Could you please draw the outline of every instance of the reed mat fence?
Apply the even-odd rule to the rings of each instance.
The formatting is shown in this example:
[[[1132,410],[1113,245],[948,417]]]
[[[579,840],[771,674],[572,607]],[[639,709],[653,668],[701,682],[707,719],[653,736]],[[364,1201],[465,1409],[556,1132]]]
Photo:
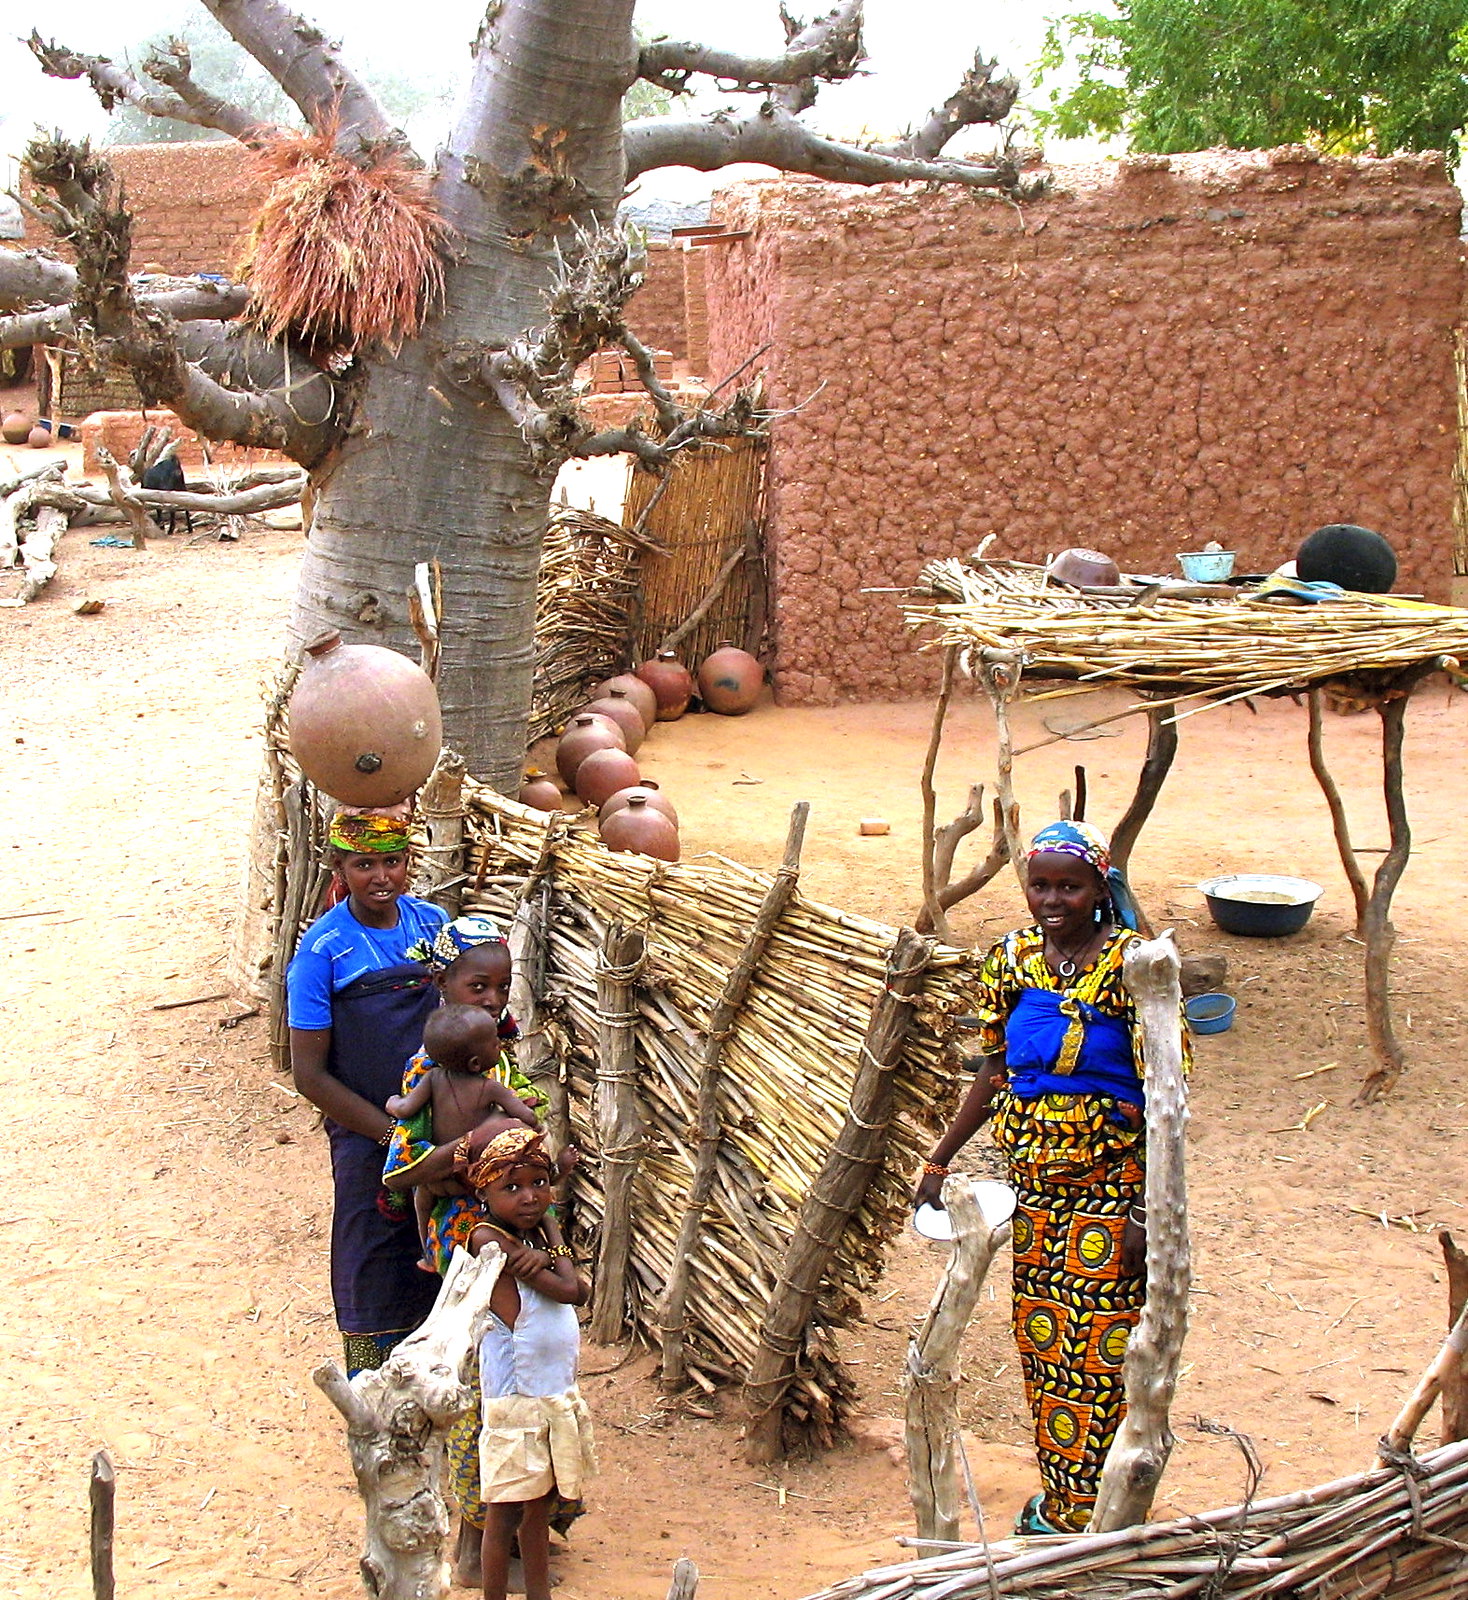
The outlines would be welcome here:
[[[926,566],[903,608],[908,627],[934,630],[927,648],[953,646],[967,651],[1018,654],[1028,676],[1126,685],[1153,692],[1185,691],[1228,699],[1367,675],[1396,675],[1446,655],[1453,671],[1468,651],[1468,610],[1406,601],[1358,598],[1285,606],[1239,598],[1100,597],[1049,584],[1043,569],[1014,563],[950,558]]]
[[[704,601],[713,596],[705,614],[671,646],[695,665],[725,641],[759,653],[765,626],[765,583],[761,539],[764,469],[767,446],[762,438],[735,438],[715,447],[682,453],[662,479],[643,471],[633,471],[623,515],[628,527],[642,526],[664,549],[644,562],[644,592],[635,642],[636,660],[647,659],[674,637]]]
[[[1181,1600],[1185,1596],[1294,1600],[1446,1600],[1468,1594],[1468,1446],[1462,1441],[1401,1463],[1277,1497],[1184,1518],[1096,1535],[957,1545],[923,1559],[876,1568],[805,1598],[811,1600],[993,1600],[1010,1595],[1046,1600]]]
[[[643,1131],[633,1185],[627,1315],[630,1328],[656,1346],[662,1341],[657,1318],[696,1168],[698,1090],[709,1021],[754,925],[772,877],[711,854],[672,865],[605,849],[590,822],[537,812],[474,785],[467,792],[468,870],[476,876],[463,904],[509,922],[527,918],[545,968],[524,1065],[542,1056],[566,1093],[569,1133],[585,1158],[572,1180],[572,1241],[582,1259],[596,1256],[606,1178],[595,1108],[600,1037],[609,1023],[630,1028],[635,1052],[635,1090]],[[745,1379],[806,1197],[844,1126],[869,1018],[883,993],[897,930],[809,901],[796,890],[777,919],[724,1043],[717,1111],[721,1137],[712,1192],[695,1238],[683,1326],[683,1353],[689,1375],[706,1390]],[[925,967],[893,1077],[893,1109],[861,1200],[838,1239],[804,1335],[783,1418],[787,1442],[826,1443],[836,1432],[852,1389],[834,1339],[882,1270],[885,1247],[906,1220],[910,1184],[933,1127],[951,1113],[956,1093],[944,1053],[958,1016],[969,1009],[976,954],[938,946]],[[602,1016],[597,997],[598,957],[614,923],[643,933],[647,953],[623,1019]]]

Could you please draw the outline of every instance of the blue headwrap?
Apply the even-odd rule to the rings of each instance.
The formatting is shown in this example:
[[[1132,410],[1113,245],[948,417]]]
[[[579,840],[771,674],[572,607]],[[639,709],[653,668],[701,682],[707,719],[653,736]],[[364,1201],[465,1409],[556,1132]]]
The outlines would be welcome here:
[[[1138,930],[1140,923],[1135,901],[1123,875],[1112,866],[1109,842],[1100,830],[1084,822],[1062,820],[1048,825],[1035,834],[1026,857],[1027,861],[1042,853],[1056,853],[1077,857],[1092,866],[1102,880],[1108,903],[1102,913],[1109,911],[1109,919],[1132,931]]]
[[[506,944],[506,940],[498,924],[490,917],[475,914],[462,916],[443,925],[436,934],[428,960],[429,968],[434,971],[444,971],[468,950],[487,943]]]

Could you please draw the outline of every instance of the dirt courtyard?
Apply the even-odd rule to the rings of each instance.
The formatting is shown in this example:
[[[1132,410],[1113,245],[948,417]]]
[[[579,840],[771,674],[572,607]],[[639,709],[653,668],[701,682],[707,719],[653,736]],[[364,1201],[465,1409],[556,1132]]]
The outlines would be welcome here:
[[[227,999],[160,1011],[159,1003],[219,995],[259,752],[259,704],[281,640],[301,536],[253,529],[239,545],[163,540],[144,553],[95,549],[81,530],[62,542],[60,575],[41,600],[0,620],[10,713],[1,739],[15,836],[0,859],[4,1092],[16,1138],[0,1179],[0,1234],[12,1261],[0,1330],[4,1495],[0,1591],[24,1600],[85,1597],[87,1464],[104,1444],[118,1465],[118,1590],[132,1600],[149,1595],[354,1598],[360,1511],[337,1416],[309,1379],[315,1364],[340,1354],[326,1291],[327,1153],[311,1111],[269,1067],[263,1018],[220,1028],[241,1007]],[[1158,1510],[1199,1509],[1238,1497],[1243,1467],[1234,1445],[1195,1426],[1211,1418],[1254,1436],[1273,1494],[1359,1468],[1441,1338],[1447,1299],[1434,1227],[1466,1233],[1463,1048],[1468,1012],[1463,796],[1468,697],[1433,685],[1411,707],[1406,775],[1417,848],[1398,895],[1397,1017],[1411,1069],[1384,1107],[1350,1108],[1368,1063],[1348,893],[1304,754],[1304,711],[1286,702],[1211,711],[1184,724],[1179,765],[1134,861],[1140,898],[1189,950],[1225,951],[1240,1009],[1234,1031],[1198,1042],[1189,1158],[1195,1275],[1192,1323],[1174,1421],[1179,1438]],[[566,1600],[661,1598],[678,1555],[696,1559],[708,1599],[792,1600],[867,1566],[903,1557],[893,1538],[912,1530],[903,1473],[885,1451],[890,1425],[823,1459],[758,1471],[743,1465],[733,1415],[699,1417],[661,1408],[649,1358],[587,1346],[583,1361],[605,1469],[591,1511],[556,1562]],[[918,903],[919,772],[932,710],[917,703],[690,718],[657,728],[642,757],[683,814],[685,853],[712,848],[761,868],[776,864],[793,802],[813,801],[802,885],[806,894],[897,923]],[[967,1343],[964,1406],[976,1479],[994,1532],[1036,1486],[1006,1309],[1007,1262],[1000,1260]],[[872,1418],[895,1418],[906,1333],[942,1268],[938,1248],[907,1237],[845,1348]],[[1312,923],[1285,942],[1237,940],[1214,931],[1192,883],[1235,868],[1302,873],[1327,886]],[[1076,760],[1087,764],[1093,821],[1115,823],[1140,760],[1141,730],[1128,722],[1117,736],[1057,744],[1018,763],[1027,823],[1047,820]],[[1326,741],[1371,871],[1385,842],[1375,717],[1330,718]],[[944,818],[994,766],[987,711],[967,699],[957,707],[939,775]],[[984,940],[1023,919],[1009,878],[958,914],[962,934]],[[1020,713],[1022,743],[1048,717],[1079,720],[1076,700]],[[859,818],[888,816],[889,836],[859,838]],[[108,602],[98,616],[72,613],[83,596]]]

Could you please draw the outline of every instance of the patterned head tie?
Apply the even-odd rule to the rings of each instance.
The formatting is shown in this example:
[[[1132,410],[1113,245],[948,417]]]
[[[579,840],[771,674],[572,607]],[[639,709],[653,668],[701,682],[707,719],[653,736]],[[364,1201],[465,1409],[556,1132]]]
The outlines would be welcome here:
[[[461,916],[441,926],[434,939],[428,961],[431,970],[440,972],[445,970],[467,951],[486,944],[506,944],[506,939],[498,924],[491,917],[475,914]]]
[[[455,1161],[456,1174],[462,1176],[476,1193],[481,1193],[496,1181],[515,1168],[527,1165],[542,1168],[549,1177],[554,1175],[553,1162],[545,1147],[542,1134],[524,1126],[502,1132],[490,1140],[476,1156],[465,1154]]]
[[[1093,867],[1104,881],[1112,868],[1109,841],[1100,830],[1084,822],[1058,821],[1043,828],[1035,834],[1026,857],[1027,861],[1042,853],[1064,854],[1084,860]]]
[[[331,846],[350,854],[405,854],[410,845],[410,819],[406,811],[395,810],[378,812],[365,811],[354,808],[343,808],[337,812],[329,828],[328,841]]]

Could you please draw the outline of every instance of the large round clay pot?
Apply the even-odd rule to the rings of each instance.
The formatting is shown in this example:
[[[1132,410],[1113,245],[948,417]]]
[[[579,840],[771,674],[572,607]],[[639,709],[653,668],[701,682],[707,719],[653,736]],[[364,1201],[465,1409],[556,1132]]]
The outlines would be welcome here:
[[[308,779],[328,795],[346,805],[371,808],[391,805],[408,797],[424,783],[435,765],[442,745],[441,714],[433,684],[417,664],[393,650],[374,645],[346,644],[334,630],[307,646],[307,659],[289,702],[289,747]]]
[[[627,753],[634,755],[645,738],[648,724],[634,702],[624,691],[615,690],[581,707],[582,711],[607,717],[623,729]]]
[[[682,716],[694,691],[694,681],[692,675],[671,650],[658,652],[656,657],[642,663],[636,670],[636,676],[652,689],[657,701],[656,721],[675,720]]]
[[[631,700],[641,714],[645,728],[649,729],[657,719],[658,707],[657,697],[649,685],[633,673],[629,672],[611,677],[597,684],[593,692],[593,698],[601,698],[618,689]]]
[[[593,752],[582,759],[577,768],[575,786],[578,796],[589,805],[600,807],[611,795],[640,781],[640,773],[636,763],[628,752],[606,749]]]
[[[561,737],[556,750],[557,769],[567,785],[574,787],[576,772],[581,761],[595,750],[610,748],[625,750],[625,739],[621,728],[609,718],[584,712],[576,714]]]
[[[1302,582],[1329,581],[1348,591],[1363,593],[1385,593],[1391,590],[1397,575],[1397,560],[1391,544],[1379,533],[1358,525],[1333,523],[1317,529],[1303,541],[1296,555],[1296,572]]]
[[[522,804],[547,812],[554,812],[561,809],[561,791],[553,779],[538,769],[527,769],[517,797]]]
[[[30,429],[26,439],[28,446],[35,449],[48,448],[55,442],[51,430],[38,423]]]
[[[639,797],[645,800],[649,808],[656,810],[666,816],[676,829],[680,823],[677,814],[671,802],[661,792],[654,780],[644,778],[639,784],[620,790],[610,796],[600,807],[599,817],[602,822],[627,805],[632,798]]]
[[[5,415],[0,421],[0,437],[6,444],[18,446],[26,443],[35,421],[32,417],[21,411],[15,411]]]
[[[649,807],[648,802],[643,797],[633,797],[628,804],[603,821],[600,830],[604,842],[613,851],[639,853],[672,862],[679,860],[680,849],[677,830],[667,818]]]
[[[725,715],[739,715],[748,712],[757,701],[764,682],[764,668],[754,656],[731,645],[724,645],[707,657],[700,667],[697,676],[698,690],[707,709]]]

